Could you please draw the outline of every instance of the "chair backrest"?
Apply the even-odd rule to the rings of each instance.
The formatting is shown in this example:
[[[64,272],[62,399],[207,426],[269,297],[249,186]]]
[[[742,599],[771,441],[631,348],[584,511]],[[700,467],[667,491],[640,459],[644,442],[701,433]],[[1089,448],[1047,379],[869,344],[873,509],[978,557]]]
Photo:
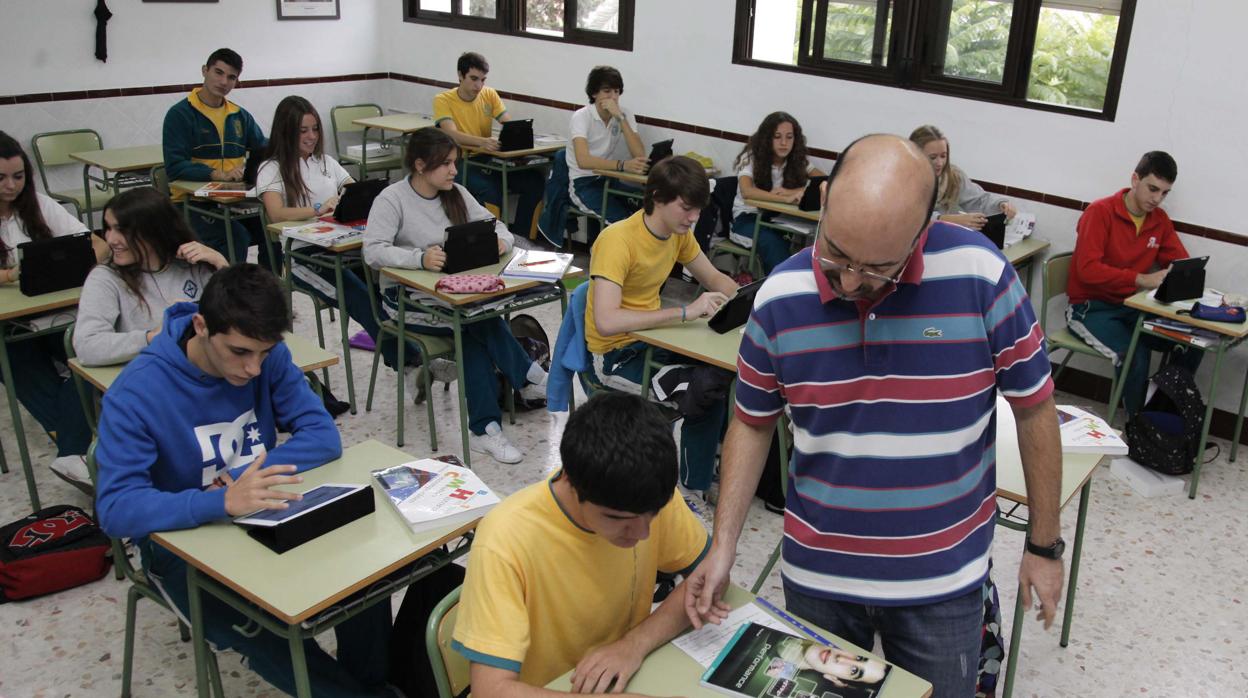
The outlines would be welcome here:
[[[451,637],[454,627],[462,586],[456,588],[440,601],[431,613],[425,632],[426,651],[431,663],[439,698],[454,698],[464,692],[470,684],[470,669],[469,660],[451,648]]]
[[[45,168],[78,163],[68,156],[75,152],[98,150],[104,148],[99,134],[89,128],[63,131],[40,133],[32,137],[31,144],[37,166],[45,192],[49,190]]]
[[[1042,299],[1039,319],[1042,331],[1046,332],[1048,309],[1049,302],[1052,298],[1066,293],[1069,270],[1073,253],[1067,252],[1052,255],[1042,265]]]
[[[136,585],[147,586],[148,582],[145,576],[133,567],[122,540],[109,536],[114,566],[122,571],[127,579]],[[96,459],[96,450],[98,443],[98,437],[89,445],[85,460],[90,478],[93,486],[98,493],[98,465]]]
[[[162,164],[152,168],[150,172],[151,185],[156,189],[167,196],[171,195],[171,191],[167,173],[166,166]]]
[[[356,105],[341,105],[331,108],[331,122],[333,131],[335,151],[340,157],[343,151],[339,138],[339,133],[355,133],[363,131],[363,127],[352,123],[357,119],[380,116],[383,114],[380,106],[375,104],[358,104]],[[378,132],[378,141],[383,135]]]

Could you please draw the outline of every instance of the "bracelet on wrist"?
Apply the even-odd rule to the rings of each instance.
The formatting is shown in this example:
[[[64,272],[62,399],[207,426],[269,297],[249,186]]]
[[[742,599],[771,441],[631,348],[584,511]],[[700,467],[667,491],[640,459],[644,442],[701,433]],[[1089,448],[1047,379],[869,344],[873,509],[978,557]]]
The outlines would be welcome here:
[[[687,321],[687,306],[681,306],[681,322],[683,323]]]
[[[624,163],[622,159],[621,160],[617,160],[616,167],[616,171],[622,172],[624,169]]]

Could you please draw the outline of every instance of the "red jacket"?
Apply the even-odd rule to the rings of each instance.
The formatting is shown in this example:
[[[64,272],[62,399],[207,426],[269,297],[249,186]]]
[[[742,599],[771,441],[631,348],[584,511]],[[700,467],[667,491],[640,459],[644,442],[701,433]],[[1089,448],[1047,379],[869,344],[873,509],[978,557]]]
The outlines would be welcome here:
[[[1166,212],[1158,207],[1147,215],[1138,234],[1123,200],[1126,188],[1117,193],[1094,202],[1085,210],[1077,225],[1077,239],[1068,278],[1067,293],[1071,305],[1093,300],[1119,304],[1138,291],[1135,276],[1151,271],[1154,267],[1164,268],[1177,259],[1186,258],[1188,254]]]

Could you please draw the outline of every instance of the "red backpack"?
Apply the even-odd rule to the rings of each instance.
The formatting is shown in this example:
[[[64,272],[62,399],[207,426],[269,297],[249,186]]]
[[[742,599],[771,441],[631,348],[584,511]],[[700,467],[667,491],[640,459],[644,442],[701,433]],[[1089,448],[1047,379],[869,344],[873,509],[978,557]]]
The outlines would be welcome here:
[[[111,542],[86,512],[75,506],[59,505],[47,508],[0,528],[0,603],[36,597],[95,581],[106,574],[111,563],[107,556]]]

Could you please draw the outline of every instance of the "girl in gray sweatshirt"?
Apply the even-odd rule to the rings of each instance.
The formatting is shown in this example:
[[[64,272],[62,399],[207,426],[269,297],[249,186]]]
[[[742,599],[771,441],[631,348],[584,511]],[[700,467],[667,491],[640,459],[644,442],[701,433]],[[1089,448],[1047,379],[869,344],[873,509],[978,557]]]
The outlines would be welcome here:
[[[89,367],[127,362],[139,353],[159,332],[165,309],[178,302],[197,302],[211,273],[229,264],[224,256],[197,240],[167,196],[150,187],[129,189],[113,199],[104,209],[105,239],[112,251],[111,260],[94,268],[85,280],[78,308],[73,344],[79,360]]]

